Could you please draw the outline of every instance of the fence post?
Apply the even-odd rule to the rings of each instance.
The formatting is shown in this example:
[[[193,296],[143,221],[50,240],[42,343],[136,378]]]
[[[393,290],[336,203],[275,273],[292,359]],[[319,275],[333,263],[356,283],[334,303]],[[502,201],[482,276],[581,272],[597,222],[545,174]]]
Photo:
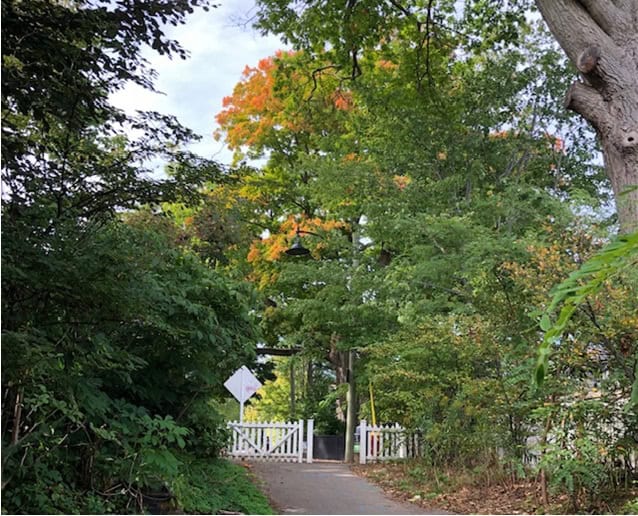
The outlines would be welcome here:
[[[359,460],[360,464],[366,464],[367,448],[367,434],[366,419],[360,421],[360,431],[359,454]]]
[[[231,432],[231,444],[230,442],[231,450],[231,455],[235,454],[237,450],[236,451],[237,445],[237,435],[236,430],[233,426],[234,421],[231,421],[227,423],[227,427]]]
[[[307,436],[306,459],[306,463],[313,463],[313,454],[314,452],[313,447],[314,441],[313,443],[314,435],[314,420],[310,418],[307,422]]]
[[[403,427],[401,427],[402,431],[400,440],[400,444],[399,457],[404,460],[407,456],[407,441],[409,437],[408,436],[409,433],[407,429]]]
[[[304,428],[303,419],[299,419],[298,422],[298,437],[297,441],[298,451],[298,463],[302,463],[303,461],[303,440]]]

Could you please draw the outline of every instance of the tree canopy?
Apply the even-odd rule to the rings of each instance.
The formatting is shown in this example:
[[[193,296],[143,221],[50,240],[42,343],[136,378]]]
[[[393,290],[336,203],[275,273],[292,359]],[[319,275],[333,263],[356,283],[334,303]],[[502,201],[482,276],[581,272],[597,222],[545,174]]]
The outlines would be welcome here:
[[[568,504],[562,510],[599,511],[611,497],[629,497],[635,478],[637,365],[636,235],[630,231],[633,198],[610,171],[618,127],[595,125],[608,161],[601,167],[592,131],[581,118],[565,111],[562,96],[576,77],[572,65],[542,25],[531,1],[489,2],[285,2],[261,0],[256,15],[257,28],[281,35],[293,48],[249,64],[217,113],[215,136],[234,152],[234,164],[224,166],[184,150],[195,136],[171,115],[143,112],[130,116],[110,105],[109,95],[131,82],[152,90],[155,76],[142,56],[143,47],[181,58],[187,54],[165,34],[165,26],[184,23],[189,12],[210,6],[197,0],[62,3],[41,0],[2,1],[3,22],[2,381],[3,512],[132,512],[144,510],[147,493],[172,493],[182,510],[259,512],[248,502],[220,502],[205,483],[225,469],[216,460],[226,442],[224,379],[243,363],[252,367],[266,385],[245,413],[251,418],[313,418],[321,432],[343,433],[346,413],[369,419],[373,409],[381,422],[401,424],[422,436],[425,446],[420,465],[433,472],[471,471],[474,478],[539,478],[547,511],[551,492]],[[605,74],[611,58],[580,36],[562,42],[562,20],[548,24],[564,48],[577,39],[588,48],[566,51],[585,78],[570,90],[601,94],[608,110],[616,105]],[[592,3],[564,1],[558,3],[597,35],[628,51],[605,14]],[[263,363],[254,359],[258,348],[293,348],[294,357]],[[310,255],[295,258],[285,252],[297,236]],[[631,163],[633,147],[625,145],[620,162]],[[168,163],[163,174],[153,173],[158,156]],[[546,19],[555,9],[538,0]]]

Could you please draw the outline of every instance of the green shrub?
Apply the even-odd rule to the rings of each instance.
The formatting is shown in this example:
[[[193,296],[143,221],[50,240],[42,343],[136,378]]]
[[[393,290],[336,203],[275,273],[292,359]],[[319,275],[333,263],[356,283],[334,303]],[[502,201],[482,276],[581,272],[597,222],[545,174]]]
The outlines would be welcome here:
[[[245,469],[238,465],[221,459],[213,460],[191,459],[184,461],[184,467],[181,474],[172,486],[180,509],[187,513],[218,514],[221,510],[242,512],[248,514],[275,514],[267,499],[251,481]]]
[[[583,494],[588,493],[591,502],[601,490],[607,479],[607,472],[604,464],[601,459],[598,445],[588,437],[575,438],[571,443],[567,444],[561,440],[547,446],[539,466],[549,472],[550,486],[556,493],[564,489],[570,495],[573,509],[577,510],[579,506],[579,499]]]

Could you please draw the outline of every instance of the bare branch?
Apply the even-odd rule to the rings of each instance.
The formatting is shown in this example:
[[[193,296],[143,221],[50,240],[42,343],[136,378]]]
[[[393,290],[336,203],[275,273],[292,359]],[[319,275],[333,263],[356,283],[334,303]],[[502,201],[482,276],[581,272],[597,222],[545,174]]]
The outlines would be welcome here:
[[[412,13],[406,8],[401,5],[398,1],[394,0],[389,0],[389,3],[404,14],[405,16],[410,17],[412,16]]]
[[[427,8],[426,29],[426,72],[431,86],[433,85],[433,81],[431,72],[430,61],[430,46],[431,42],[430,33],[430,26],[432,22],[432,14],[433,0],[429,0]]]
[[[329,69],[335,69],[339,71],[340,67],[332,64],[320,67],[312,71],[312,78],[313,86],[307,99],[304,100],[307,102],[313,99],[314,94],[318,88],[318,82],[317,77],[325,71]]]
[[[357,51],[356,49],[353,49],[351,54],[352,56],[352,66],[351,79],[353,80],[362,75],[362,71],[358,62]]]

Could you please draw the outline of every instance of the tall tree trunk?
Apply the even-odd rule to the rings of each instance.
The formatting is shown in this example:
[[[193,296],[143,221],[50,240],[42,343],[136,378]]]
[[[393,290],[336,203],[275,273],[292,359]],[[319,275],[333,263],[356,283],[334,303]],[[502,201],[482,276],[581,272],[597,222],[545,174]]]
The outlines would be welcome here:
[[[347,379],[348,383],[347,400],[347,415],[346,424],[345,447],[345,455],[344,460],[347,464],[353,462],[354,458],[354,435],[356,423],[355,417],[357,412],[356,408],[355,373],[354,369],[355,355],[353,349],[348,352],[348,372]]]
[[[568,91],[565,102],[566,107],[578,113],[591,123],[600,138],[604,156],[606,172],[613,188],[622,233],[638,231],[638,0],[536,0],[537,5],[550,30],[569,58],[581,73],[582,81],[575,82]]]
[[[314,382],[314,369],[313,358],[309,358],[307,366],[306,379],[306,391],[305,389],[306,398],[309,399],[311,393],[313,388]]]

